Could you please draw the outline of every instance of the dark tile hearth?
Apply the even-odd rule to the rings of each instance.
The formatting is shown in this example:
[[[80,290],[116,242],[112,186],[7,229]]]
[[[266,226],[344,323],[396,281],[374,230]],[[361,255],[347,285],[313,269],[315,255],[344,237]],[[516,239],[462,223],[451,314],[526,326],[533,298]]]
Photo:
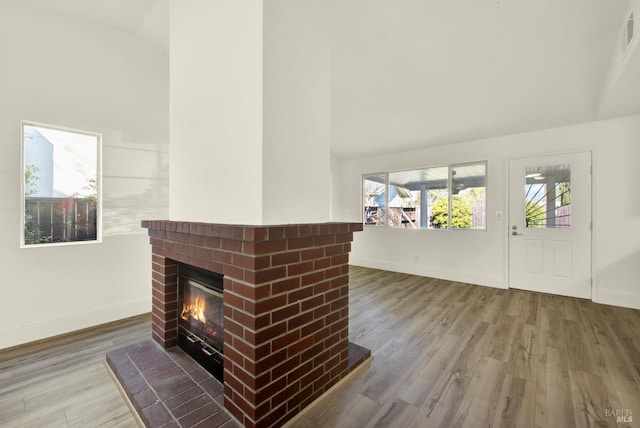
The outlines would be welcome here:
[[[368,349],[354,343],[349,342],[349,351],[348,360],[349,372],[353,371],[356,368],[365,361],[371,356],[371,351]]]
[[[147,427],[157,428],[190,427],[202,427],[213,428],[217,427],[232,428],[241,426],[224,408],[224,386],[179,348],[164,349],[151,339],[111,352],[107,354],[107,362],[140,417]]]
[[[151,428],[198,427],[214,428],[218,427],[233,428],[242,426],[224,409],[224,392],[223,385],[178,347],[164,349],[151,339],[107,353],[107,362],[136,411],[146,426]],[[371,354],[369,350],[350,342],[349,347],[349,371],[353,370],[369,358]]]

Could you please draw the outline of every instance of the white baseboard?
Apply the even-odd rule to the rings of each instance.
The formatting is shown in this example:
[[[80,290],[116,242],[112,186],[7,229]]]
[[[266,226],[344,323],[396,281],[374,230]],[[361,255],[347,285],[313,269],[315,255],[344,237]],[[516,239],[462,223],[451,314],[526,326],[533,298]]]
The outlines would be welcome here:
[[[640,295],[634,294],[627,294],[606,290],[594,289],[593,298],[593,302],[604,304],[635,309],[640,309]]]
[[[100,309],[86,313],[75,314],[63,318],[55,319],[23,326],[16,328],[4,330],[0,330],[0,350],[36,341],[107,323],[134,316],[150,312],[151,308],[151,303],[150,298],[115,306]]]
[[[478,285],[505,289],[507,288],[505,278],[501,276],[480,275],[469,272],[464,272],[455,270],[441,269],[415,264],[406,264],[360,258],[354,257],[350,257],[349,263],[352,265],[377,269],[435,278]]]
[[[473,273],[434,268],[417,265],[398,263],[353,257],[350,257],[350,264],[352,265],[403,273],[436,278],[453,281],[505,289],[508,289],[505,278],[498,276],[477,275]],[[595,287],[592,298],[593,302],[610,305],[635,309],[640,309],[640,294],[627,294],[606,290],[599,290]]]

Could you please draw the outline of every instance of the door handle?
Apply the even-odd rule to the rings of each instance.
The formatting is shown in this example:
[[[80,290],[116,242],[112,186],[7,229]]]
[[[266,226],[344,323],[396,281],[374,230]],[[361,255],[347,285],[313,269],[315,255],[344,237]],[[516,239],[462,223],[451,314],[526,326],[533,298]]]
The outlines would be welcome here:
[[[514,236],[522,236],[523,234],[524,233],[520,233],[516,231],[513,231],[512,234]]]

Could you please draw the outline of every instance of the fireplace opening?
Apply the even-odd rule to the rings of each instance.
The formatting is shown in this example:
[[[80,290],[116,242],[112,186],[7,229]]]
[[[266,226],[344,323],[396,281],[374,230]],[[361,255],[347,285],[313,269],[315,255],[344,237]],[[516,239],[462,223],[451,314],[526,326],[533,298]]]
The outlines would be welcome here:
[[[215,273],[184,264],[180,264],[178,268],[178,346],[198,362],[219,381],[223,382],[223,275]]]

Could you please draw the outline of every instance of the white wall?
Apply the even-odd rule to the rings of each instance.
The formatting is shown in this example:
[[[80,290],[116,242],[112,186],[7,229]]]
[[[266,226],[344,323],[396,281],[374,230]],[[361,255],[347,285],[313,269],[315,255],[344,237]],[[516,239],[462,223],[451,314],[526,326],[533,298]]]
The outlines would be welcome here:
[[[508,287],[507,272],[507,243],[508,219],[506,167],[509,158],[564,151],[592,150],[594,171],[593,204],[593,268],[594,276],[593,299],[598,302],[640,308],[640,193],[637,188],[637,165],[640,158],[640,115],[623,118],[470,142],[449,146],[435,147],[380,156],[338,161],[334,168],[334,192],[338,193],[333,215],[335,220],[348,221],[361,221],[361,174],[367,173],[482,160],[488,160],[487,231],[402,230],[370,227],[355,235],[351,257],[352,264],[504,288]],[[504,213],[503,220],[495,219],[496,210]]]
[[[2,271],[2,310],[0,314],[0,349],[150,311],[150,247],[146,230],[139,227],[141,219],[167,218],[168,191],[168,56],[123,32],[96,25],[83,24],[54,14],[31,9],[16,2],[0,2],[0,146],[0,224],[4,225],[0,238],[0,256]],[[103,133],[103,243],[96,244],[20,249],[20,123],[22,119]]]
[[[640,107],[640,86],[638,76],[640,72],[640,38],[637,34],[640,28],[638,17],[640,13],[640,0],[629,0],[627,8],[620,23],[617,41],[612,52],[608,74],[602,89],[597,107],[597,117],[601,119],[617,117],[622,115],[626,112],[639,111]],[[633,12],[635,34],[628,46],[622,40],[626,41],[627,20]]]

